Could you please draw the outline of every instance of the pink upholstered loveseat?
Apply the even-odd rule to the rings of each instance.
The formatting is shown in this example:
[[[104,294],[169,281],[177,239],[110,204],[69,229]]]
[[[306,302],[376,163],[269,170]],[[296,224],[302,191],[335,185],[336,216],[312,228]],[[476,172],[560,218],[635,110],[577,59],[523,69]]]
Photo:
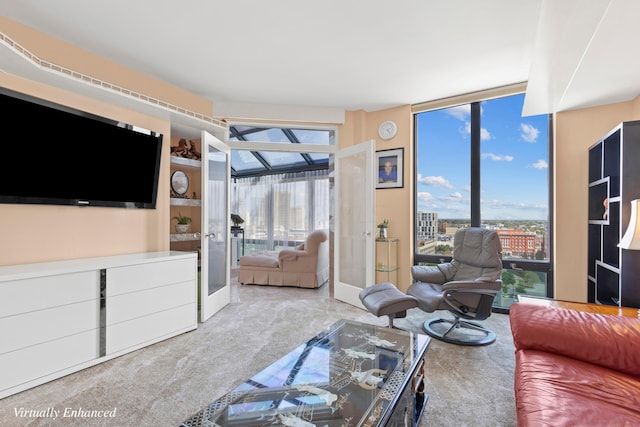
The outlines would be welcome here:
[[[294,249],[277,252],[262,252],[241,257],[239,262],[238,281],[243,284],[250,284],[280,286],[290,286],[308,288],[318,288],[329,280],[329,249],[328,234],[326,230],[316,230],[308,235],[306,241]]]

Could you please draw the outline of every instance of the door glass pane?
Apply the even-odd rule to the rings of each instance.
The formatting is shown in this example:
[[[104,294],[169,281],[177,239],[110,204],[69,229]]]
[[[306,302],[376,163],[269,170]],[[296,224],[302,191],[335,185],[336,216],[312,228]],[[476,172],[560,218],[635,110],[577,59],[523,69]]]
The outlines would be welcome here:
[[[417,114],[417,141],[416,148],[417,160],[416,201],[417,205],[416,228],[416,254],[439,254],[450,255],[453,242],[453,236],[458,228],[470,225],[470,104]]]
[[[482,127],[481,148],[481,212],[482,224],[497,230],[500,235],[503,248],[503,260],[549,260],[549,235],[548,128],[548,115],[522,117],[521,113],[524,99],[522,94],[481,102],[481,123]]]
[[[209,252],[208,267],[208,295],[212,294],[226,285],[226,244],[229,216],[227,212],[227,182],[228,176],[226,164],[226,154],[218,151],[210,146],[207,160],[209,173],[208,180],[208,202],[207,206],[208,212],[208,234],[211,236],[207,239]]]
[[[340,201],[337,215],[340,229],[339,236],[340,253],[339,274],[339,281],[361,288],[366,288],[366,277],[364,273],[367,267],[365,258],[362,254],[366,254],[366,241],[362,233],[364,229],[364,215],[359,213],[365,204],[362,199],[363,195],[362,189],[366,187],[366,177],[364,167],[366,163],[365,153],[361,152],[350,156],[341,158],[340,168],[338,169],[339,177],[339,193]]]
[[[329,230],[330,226],[329,222],[330,218],[330,210],[329,199],[330,189],[329,181],[328,177],[324,179],[317,179],[312,181],[313,189],[313,198],[314,202],[312,206],[313,212],[313,230],[324,229]]]

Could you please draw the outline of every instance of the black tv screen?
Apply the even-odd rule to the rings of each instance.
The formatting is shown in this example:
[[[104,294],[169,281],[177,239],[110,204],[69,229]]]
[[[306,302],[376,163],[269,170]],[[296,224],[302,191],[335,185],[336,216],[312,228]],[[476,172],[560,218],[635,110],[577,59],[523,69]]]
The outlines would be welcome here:
[[[4,88],[0,88],[0,103],[3,113],[3,125],[0,134],[0,203],[72,205],[154,209],[156,205],[162,142],[162,135],[157,133],[15,92]]]

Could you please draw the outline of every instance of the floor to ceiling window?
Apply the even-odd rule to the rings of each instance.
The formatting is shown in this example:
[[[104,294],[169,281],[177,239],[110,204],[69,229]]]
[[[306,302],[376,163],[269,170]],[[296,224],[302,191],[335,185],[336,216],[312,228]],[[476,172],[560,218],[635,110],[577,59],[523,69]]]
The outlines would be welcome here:
[[[505,310],[516,300],[518,294],[548,296],[552,295],[551,256],[551,226],[550,117],[546,115],[522,117],[523,93],[486,100],[478,100],[459,105],[415,113],[416,174],[415,259],[417,264],[437,263],[450,259],[455,231],[462,227],[485,227],[495,229],[500,236],[503,248],[503,288],[494,302],[494,309]]]

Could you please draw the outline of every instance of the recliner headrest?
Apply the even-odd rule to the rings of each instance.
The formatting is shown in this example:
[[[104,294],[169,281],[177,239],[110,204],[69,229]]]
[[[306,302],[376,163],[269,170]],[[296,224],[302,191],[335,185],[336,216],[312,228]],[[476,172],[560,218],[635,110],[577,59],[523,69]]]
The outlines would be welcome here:
[[[501,257],[502,246],[498,235],[496,231],[488,229],[471,227],[458,230],[455,235],[454,240],[454,246],[453,259],[461,263],[483,268],[492,267],[501,267],[502,264]]]

